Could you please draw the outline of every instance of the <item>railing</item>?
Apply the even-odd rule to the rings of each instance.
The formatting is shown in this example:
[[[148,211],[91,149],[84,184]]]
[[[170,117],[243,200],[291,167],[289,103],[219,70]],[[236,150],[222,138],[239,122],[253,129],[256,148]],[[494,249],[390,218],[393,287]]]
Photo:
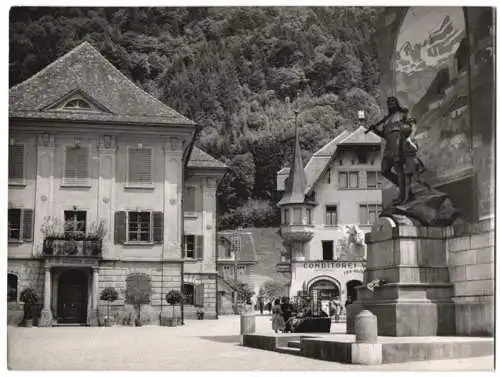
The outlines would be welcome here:
[[[45,238],[43,246],[43,256],[57,256],[80,257],[100,257],[102,254],[102,240],[98,239],[90,239],[76,240],[61,238]]]

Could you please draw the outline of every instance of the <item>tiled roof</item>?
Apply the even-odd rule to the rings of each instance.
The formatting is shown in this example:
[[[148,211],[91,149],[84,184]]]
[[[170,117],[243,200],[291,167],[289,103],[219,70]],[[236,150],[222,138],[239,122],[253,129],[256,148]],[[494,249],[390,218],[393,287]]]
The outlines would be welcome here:
[[[317,181],[323,173],[328,166],[336,151],[338,143],[350,134],[348,131],[344,131],[335,138],[313,154],[305,168],[305,171],[307,178],[308,185],[305,193],[309,193],[312,189]]]
[[[119,122],[150,124],[194,125],[192,121],[178,113],[138,87],[107,60],[93,47],[89,43],[84,42],[40,71],[29,79],[9,89],[9,116],[16,118],[31,118],[38,119]],[[56,104],[63,98],[78,90],[108,111],[56,110],[51,110],[51,106]]]
[[[366,129],[364,127],[360,127],[337,144],[342,145],[357,145],[364,144],[377,145],[381,143],[381,138],[372,132],[365,134]]]
[[[241,241],[240,244],[240,249],[238,253],[238,261],[245,262],[254,262],[257,260],[256,253],[253,236],[251,232],[241,231],[240,230],[239,235]],[[218,233],[219,242],[229,242],[231,245],[236,231],[229,231],[225,230]]]
[[[217,168],[226,169],[228,165],[226,165],[195,146],[194,146],[192,150],[190,158],[188,164],[188,168]]]

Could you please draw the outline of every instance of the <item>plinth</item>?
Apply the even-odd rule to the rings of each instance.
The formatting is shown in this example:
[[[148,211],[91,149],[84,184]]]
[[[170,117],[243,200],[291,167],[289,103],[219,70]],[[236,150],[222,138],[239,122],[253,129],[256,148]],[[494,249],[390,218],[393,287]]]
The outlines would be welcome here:
[[[379,336],[426,336],[451,335],[455,333],[455,322],[453,297],[453,286],[450,282],[445,250],[445,228],[416,226],[407,217],[395,215],[390,218],[386,217],[379,218],[366,238],[367,250],[367,265],[365,270],[364,285],[358,288],[357,301],[347,307],[347,332],[354,335],[354,320],[357,314],[363,310],[368,310],[377,316]],[[367,283],[377,279],[385,282],[372,291],[367,288]]]

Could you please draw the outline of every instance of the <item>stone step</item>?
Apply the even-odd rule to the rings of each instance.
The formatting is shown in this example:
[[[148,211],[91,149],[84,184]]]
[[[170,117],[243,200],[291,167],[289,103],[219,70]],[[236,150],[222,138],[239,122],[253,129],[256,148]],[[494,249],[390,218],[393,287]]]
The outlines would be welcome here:
[[[288,347],[290,348],[301,349],[301,341],[299,340],[294,340],[292,341],[288,341]]]
[[[294,348],[290,347],[283,346],[281,347],[276,347],[275,350],[276,352],[294,355],[300,356],[302,353],[301,349]]]

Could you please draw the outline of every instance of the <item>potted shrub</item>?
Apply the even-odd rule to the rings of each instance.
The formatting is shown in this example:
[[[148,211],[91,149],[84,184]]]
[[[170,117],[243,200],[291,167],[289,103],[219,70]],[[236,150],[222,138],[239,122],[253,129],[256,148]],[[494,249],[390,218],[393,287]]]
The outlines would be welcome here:
[[[109,327],[111,324],[111,319],[109,314],[110,310],[110,304],[118,299],[118,293],[115,288],[111,287],[107,287],[102,290],[100,297],[100,299],[107,302],[107,314],[105,318],[104,323],[105,327]]]
[[[197,314],[198,320],[203,320],[204,318],[204,313],[205,315],[204,308],[201,306],[197,308]]]
[[[24,303],[24,323],[26,327],[33,327],[33,319],[39,298],[36,292],[31,288],[26,288],[21,292],[20,297],[20,301]]]
[[[171,321],[167,321],[167,326],[175,326],[180,322],[175,316],[175,306],[183,302],[184,298],[184,296],[181,291],[175,290],[170,290],[166,295],[166,300],[171,306],[172,304],[172,316],[170,320]]]

